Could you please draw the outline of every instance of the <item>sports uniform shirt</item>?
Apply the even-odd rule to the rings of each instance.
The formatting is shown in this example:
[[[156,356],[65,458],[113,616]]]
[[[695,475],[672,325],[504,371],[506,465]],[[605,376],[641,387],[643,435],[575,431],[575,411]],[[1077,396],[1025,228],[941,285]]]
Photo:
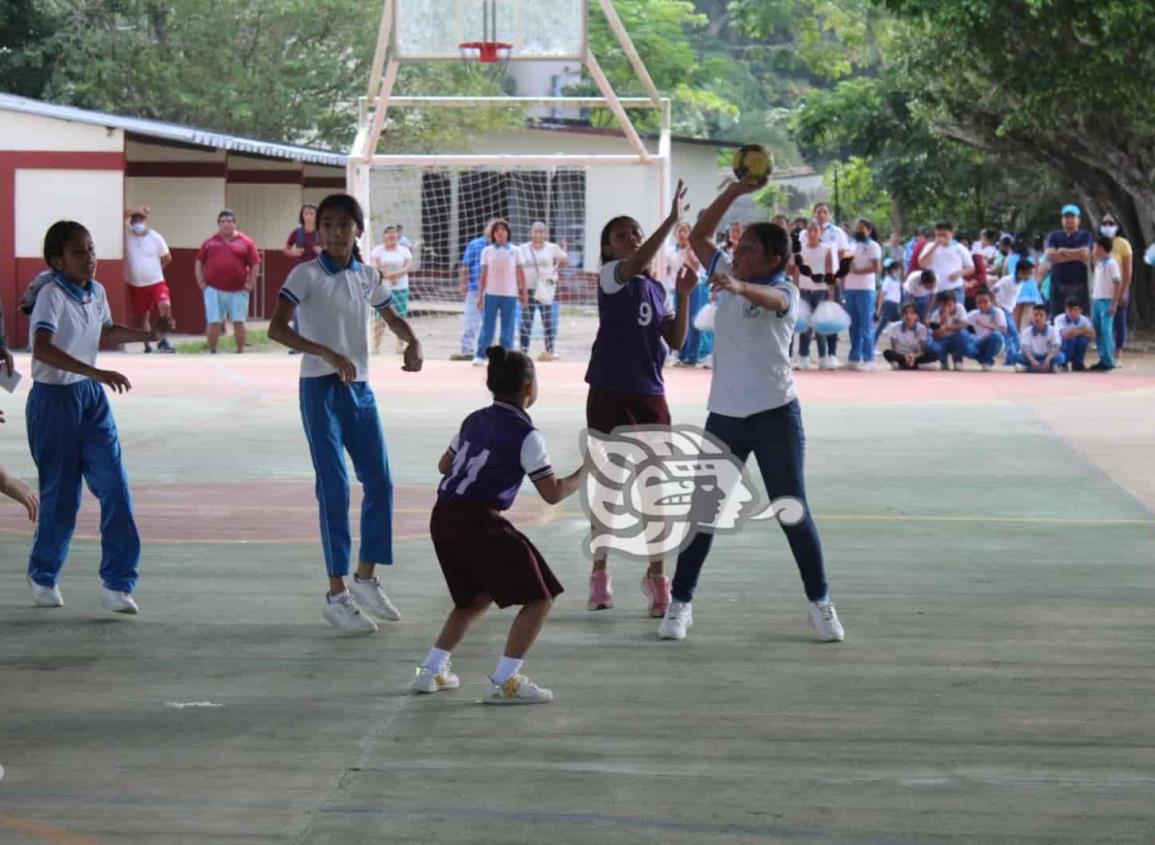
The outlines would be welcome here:
[[[300,334],[307,339],[332,349],[350,359],[357,368],[356,381],[366,381],[368,376],[369,349],[367,327],[371,311],[382,309],[390,304],[392,295],[376,270],[353,259],[343,268],[325,253],[320,253],[315,260],[297,266],[290,272],[279,294],[295,305]],[[337,371],[321,357],[307,353],[302,355],[301,378],[324,377]]]
[[[553,474],[543,437],[523,410],[496,400],[493,405],[469,414],[447,448],[452,461],[449,472],[444,475],[438,489],[438,497],[443,500],[464,499],[487,503],[499,510],[505,510],[512,506],[525,476],[535,481]]]
[[[1025,350],[1029,350],[1034,357],[1041,358],[1059,350],[1062,343],[1058,328],[1050,324],[1040,332],[1032,325],[1020,334],[1020,344]]]
[[[884,301],[893,303],[900,304],[902,300],[902,285],[898,279],[890,276],[885,276],[881,284],[881,294]]]
[[[1092,321],[1084,314],[1080,314],[1078,320],[1072,321],[1065,311],[1055,317],[1053,321],[1053,325],[1059,332],[1061,338],[1068,330],[1075,329],[1092,328]]]
[[[936,273],[937,282],[935,293],[949,290],[956,291],[965,289],[966,280],[961,277],[951,281],[950,276],[954,273],[974,269],[974,264],[971,254],[960,244],[952,240],[947,246],[938,246],[931,257],[929,268]],[[933,242],[928,242],[923,254],[932,247]],[[956,293],[956,298],[961,302],[961,298]]]
[[[748,280],[747,284],[771,286],[786,296],[788,305],[785,311],[768,310],[742,296],[726,291],[717,293],[714,357],[708,406],[710,412],[731,417],[745,417],[785,405],[797,398],[797,394],[790,359],[790,346],[796,319],[798,296],[796,289],[781,272],[769,277]],[[716,252],[709,273],[732,273],[732,265],[720,252]]]
[[[802,263],[808,267],[813,274],[827,275],[827,258],[835,250],[830,244],[820,240],[818,247],[810,247],[807,236],[803,235],[799,255]],[[830,287],[824,282],[815,282],[812,278],[800,273],[799,278],[799,288],[803,290],[826,290]],[[837,254],[831,264],[831,272],[837,271],[838,267]]]
[[[1001,308],[1012,312],[1017,301],[1019,283],[1015,276],[1008,276],[1001,277],[992,287],[992,292],[995,298],[996,305]]]
[[[967,323],[974,328],[976,337],[981,341],[996,331],[1005,334],[1007,330],[1006,314],[998,307],[992,306],[988,312],[984,312],[977,308],[970,311],[967,315]],[[994,323],[995,329],[990,328],[985,324]]]
[[[617,272],[622,261],[612,261],[602,265],[597,295],[599,322],[585,379],[591,386],[620,393],[646,395],[664,395],[664,381],[662,371],[667,352],[662,332],[664,322],[675,317],[665,309],[665,288],[645,272],[627,281],[618,280]]]
[[[1114,299],[1116,292],[1116,287],[1122,280],[1121,272],[1118,264],[1112,256],[1107,257],[1095,263],[1095,267],[1092,299]]]
[[[30,319],[33,334],[42,330],[52,332],[54,345],[70,356],[89,366],[95,366],[103,328],[113,324],[105,290],[98,282],[92,279],[84,289],[60,273],[55,273],[48,284],[44,285],[37,294]],[[34,354],[31,369],[33,380],[42,384],[69,385],[87,380],[87,376],[58,369],[38,360]]]
[[[138,235],[130,231],[125,238],[126,282],[132,287],[147,287],[165,281],[161,261],[162,257],[169,254],[169,248],[164,238],[159,233],[148,229],[145,233]]]
[[[952,328],[958,330],[965,330],[967,325],[967,313],[957,304],[949,318],[944,316],[941,308],[935,308],[927,322],[940,324],[940,328]]]
[[[863,266],[874,260],[881,260],[882,251],[880,245],[872,239],[864,242],[855,241],[850,248],[853,255],[851,266]],[[844,279],[844,290],[849,291],[876,291],[876,273],[872,271],[867,273],[849,272]]]
[[[890,333],[891,347],[894,352],[901,354],[908,354],[919,355],[925,351],[929,342],[929,331],[925,324],[916,322],[913,328],[908,328],[903,320],[891,325]]]
[[[246,235],[238,231],[231,240],[225,241],[219,233],[205,240],[197,253],[196,259],[202,262],[205,282],[215,289],[228,292],[242,291],[247,281],[250,268],[260,263],[260,258],[255,243]]]

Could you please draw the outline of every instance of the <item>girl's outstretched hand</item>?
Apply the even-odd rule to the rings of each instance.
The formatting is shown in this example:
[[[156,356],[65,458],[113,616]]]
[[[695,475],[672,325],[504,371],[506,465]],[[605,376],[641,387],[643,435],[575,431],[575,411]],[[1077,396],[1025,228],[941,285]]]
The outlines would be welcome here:
[[[680,270],[676,279],[676,292],[680,295],[690,296],[698,285],[698,273],[692,268],[685,263]]]

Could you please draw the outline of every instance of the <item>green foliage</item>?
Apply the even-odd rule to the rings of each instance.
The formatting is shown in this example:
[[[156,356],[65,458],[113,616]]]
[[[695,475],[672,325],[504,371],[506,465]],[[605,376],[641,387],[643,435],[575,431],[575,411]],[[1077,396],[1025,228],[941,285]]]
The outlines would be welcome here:
[[[824,181],[830,191],[842,220],[847,221],[863,217],[871,221],[875,226],[884,231],[889,228],[888,223],[891,217],[893,202],[888,192],[877,184],[873,168],[867,160],[858,156],[851,156],[847,161],[830,163],[824,174]]]

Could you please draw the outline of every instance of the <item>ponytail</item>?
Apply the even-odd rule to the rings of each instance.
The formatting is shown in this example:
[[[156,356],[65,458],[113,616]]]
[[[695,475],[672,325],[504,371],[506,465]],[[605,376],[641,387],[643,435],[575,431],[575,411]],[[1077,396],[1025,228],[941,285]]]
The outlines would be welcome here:
[[[526,354],[500,346],[491,346],[485,351],[488,359],[487,386],[496,398],[513,398],[527,381],[532,381],[535,376],[534,362]]]

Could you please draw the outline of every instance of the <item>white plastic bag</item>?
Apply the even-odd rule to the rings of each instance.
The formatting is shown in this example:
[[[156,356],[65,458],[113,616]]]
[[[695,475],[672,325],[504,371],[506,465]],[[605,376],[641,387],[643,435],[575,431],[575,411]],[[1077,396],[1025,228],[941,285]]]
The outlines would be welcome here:
[[[819,304],[814,310],[812,323],[816,332],[823,335],[837,334],[849,328],[851,321],[849,313],[837,303],[828,300]]]
[[[715,303],[706,303],[695,316],[693,320],[693,324],[694,328],[700,331],[713,331],[715,328],[715,317],[717,309]]]
[[[801,334],[809,331],[811,327],[812,317],[811,309],[809,305],[805,300],[799,299],[796,313],[795,332]]]

